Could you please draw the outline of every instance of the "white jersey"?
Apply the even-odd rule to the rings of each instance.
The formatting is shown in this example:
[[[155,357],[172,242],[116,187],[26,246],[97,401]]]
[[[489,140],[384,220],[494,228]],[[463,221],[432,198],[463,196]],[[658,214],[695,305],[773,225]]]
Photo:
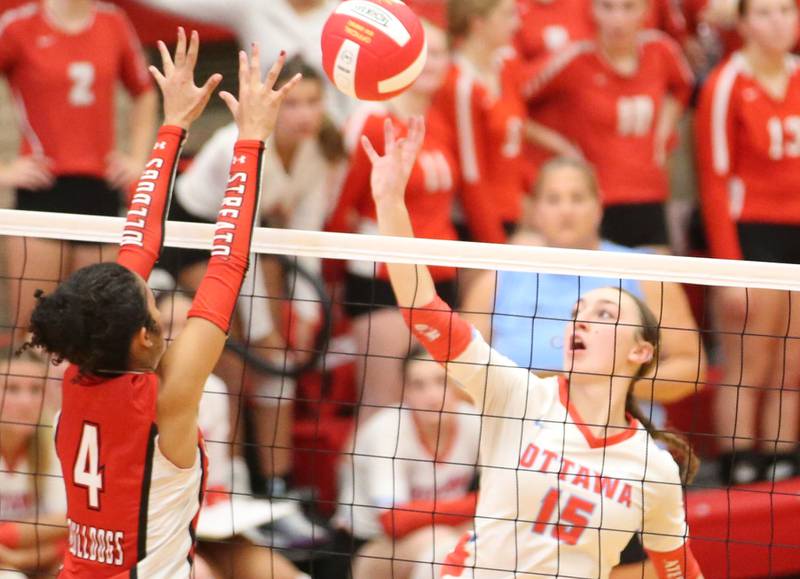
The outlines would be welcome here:
[[[66,497],[59,462],[56,456],[52,437],[41,437],[42,442],[46,442],[52,448],[40,450],[47,456],[43,461],[42,472],[34,473],[28,455],[24,454],[17,460],[12,463],[0,456],[0,522],[34,520],[42,516],[66,514]]]
[[[641,533],[645,549],[666,553],[682,547],[688,534],[678,466],[667,451],[660,449],[637,421],[632,420],[628,430],[616,430],[607,438],[595,438],[569,403],[569,387],[564,377],[541,379],[490,348],[476,331],[471,344],[456,361],[447,364],[448,373],[474,394],[486,388],[485,399],[478,401],[483,414],[480,448],[481,486],[472,536],[457,549],[465,567],[447,566],[442,576],[476,579],[501,579],[538,576],[557,577],[607,578],[634,533]]]
[[[452,500],[465,496],[476,473],[481,424],[481,419],[470,405],[463,403],[458,408],[455,424],[456,430],[444,455],[439,451],[439,461],[434,461],[435,449],[428,448],[421,439],[411,409],[387,408],[377,413],[361,426],[355,434],[355,451],[351,461],[344,461],[340,468],[339,507],[334,519],[337,526],[348,529],[356,538],[370,539],[383,533],[379,518],[387,509],[417,500]]]

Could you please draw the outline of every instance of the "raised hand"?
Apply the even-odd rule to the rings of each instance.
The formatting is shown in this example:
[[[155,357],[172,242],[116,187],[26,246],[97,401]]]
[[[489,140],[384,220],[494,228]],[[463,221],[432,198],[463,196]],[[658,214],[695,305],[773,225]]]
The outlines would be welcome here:
[[[260,54],[259,44],[253,43],[251,57],[241,50],[239,54],[239,100],[230,93],[223,91],[220,95],[232,113],[239,130],[239,139],[264,141],[273,133],[280,107],[285,97],[302,78],[299,73],[278,90],[274,90],[274,86],[286,60],[285,52],[281,54],[268,72],[265,80],[261,81]]]
[[[385,144],[385,152],[383,156],[379,155],[370,141],[366,136],[362,136],[362,145],[372,164],[371,181],[372,194],[376,204],[383,202],[403,200],[407,184],[425,137],[425,124],[422,117],[412,117],[409,123],[409,128],[407,136],[398,140],[391,120],[387,119],[384,126]]]
[[[148,67],[163,95],[165,124],[178,126],[187,129],[202,113],[214,91],[222,80],[222,74],[213,74],[202,87],[196,87],[194,80],[194,72],[199,51],[199,34],[193,30],[187,47],[186,31],[179,26],[174,61],[163,41],[158,41],[158,48],[162,59],[163,73],[153,66]]]

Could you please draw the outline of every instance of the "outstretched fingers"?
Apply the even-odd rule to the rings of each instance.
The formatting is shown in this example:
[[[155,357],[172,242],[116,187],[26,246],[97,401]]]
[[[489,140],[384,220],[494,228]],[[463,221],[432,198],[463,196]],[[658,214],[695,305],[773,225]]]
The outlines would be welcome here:
[[[172,58],[166,45],[162,40],[158,40],[157,45],[162,61],[162,65],[165,75],[171,74],[174,69],[174,64]]]
[[[384,124],[384,140],[385,146],[384,150],[386,157],[394,153],[396,146],[396,138],[394,126],[390,118],[386,118]]]
[[[187,42],[185,30],[182,26],[178,26],[178,36],[174,59],[175,67],[182,67],[186,61]]]
[[[282,50],[279,56],[270,68],[266,77],[264,84],[268,90],[272,90],[274,87],[286,61],[286,52]]]
[[[410,118],[409,131],[406,139],[417,149],[421,148],[425,138],[426,129],[424,120],[422,116],[417,115]]]
[[[193,30],[190,37],[189,47],[186,56],[186,63],[191,70],[194,70],[198,59],[199,49],[199,35],[197,31]]]
[[[366,135],[361,135],[361,144],[371,163],[374,164],[380,159],[380,157],[369,139]]]

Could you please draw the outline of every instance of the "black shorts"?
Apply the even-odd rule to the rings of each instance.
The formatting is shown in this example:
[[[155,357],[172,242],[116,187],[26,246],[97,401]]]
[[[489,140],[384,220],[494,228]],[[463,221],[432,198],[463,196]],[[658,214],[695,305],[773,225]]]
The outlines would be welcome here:
[[[366,314],[377,309],[388,307],[396,307],[397,303],[390,282],[383,280],[364,277],[348,273],[345,280],[345,296],[344,309],[348,316],[355,317]],[[457,294],[457,284],[455,279],[436,283],[436,289],[439,296],[453,308]]]
[[[669,245],[669,239],[667,229],[665,207],[663,203],[648,203],[644,204],[624,204],[605,207],[601,230],[601,234],[603,238],[618,244],[630,247],[661,245]]]
[[[461,241],[475,241],[469,228],[465,223],[456,223],[455,227],[458,238]],[[504,221],[502,224],[503,229],[507,237],[512,237],[519,227],[518,222]]]
[[[16,203],[15,208],[20,210],[77,214],[101,216],[120,216],[123,208],[122,194],[113,188],[104,180],[99,178],[86,176],[59,176],[50,189],[33,191],[35,190],[20,189],[16,190]]]
[[[800,226],[790,225],[759,223],[738,223],[737,227],[740,247],[745,260],[781,263],[800,264]]]

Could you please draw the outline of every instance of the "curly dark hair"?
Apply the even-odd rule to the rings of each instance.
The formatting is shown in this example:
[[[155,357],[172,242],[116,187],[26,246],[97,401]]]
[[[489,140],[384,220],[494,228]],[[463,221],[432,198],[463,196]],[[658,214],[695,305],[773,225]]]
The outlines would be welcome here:
[[[54,355],[56,363],[66,360],[78,366],[81,373],[98,375],[127,371],[130,345],[135,334],[143,327],[151,331],[158,331],[158,325],[149,313],[145,292],[135,274],[123,266],[113,263],[101,263],[85,267],[75,272],[52,293],[45,295],[41,289],[36,291],[37,304],[32,314],[29,329],[33,337],[21,348],[39,347]]]

